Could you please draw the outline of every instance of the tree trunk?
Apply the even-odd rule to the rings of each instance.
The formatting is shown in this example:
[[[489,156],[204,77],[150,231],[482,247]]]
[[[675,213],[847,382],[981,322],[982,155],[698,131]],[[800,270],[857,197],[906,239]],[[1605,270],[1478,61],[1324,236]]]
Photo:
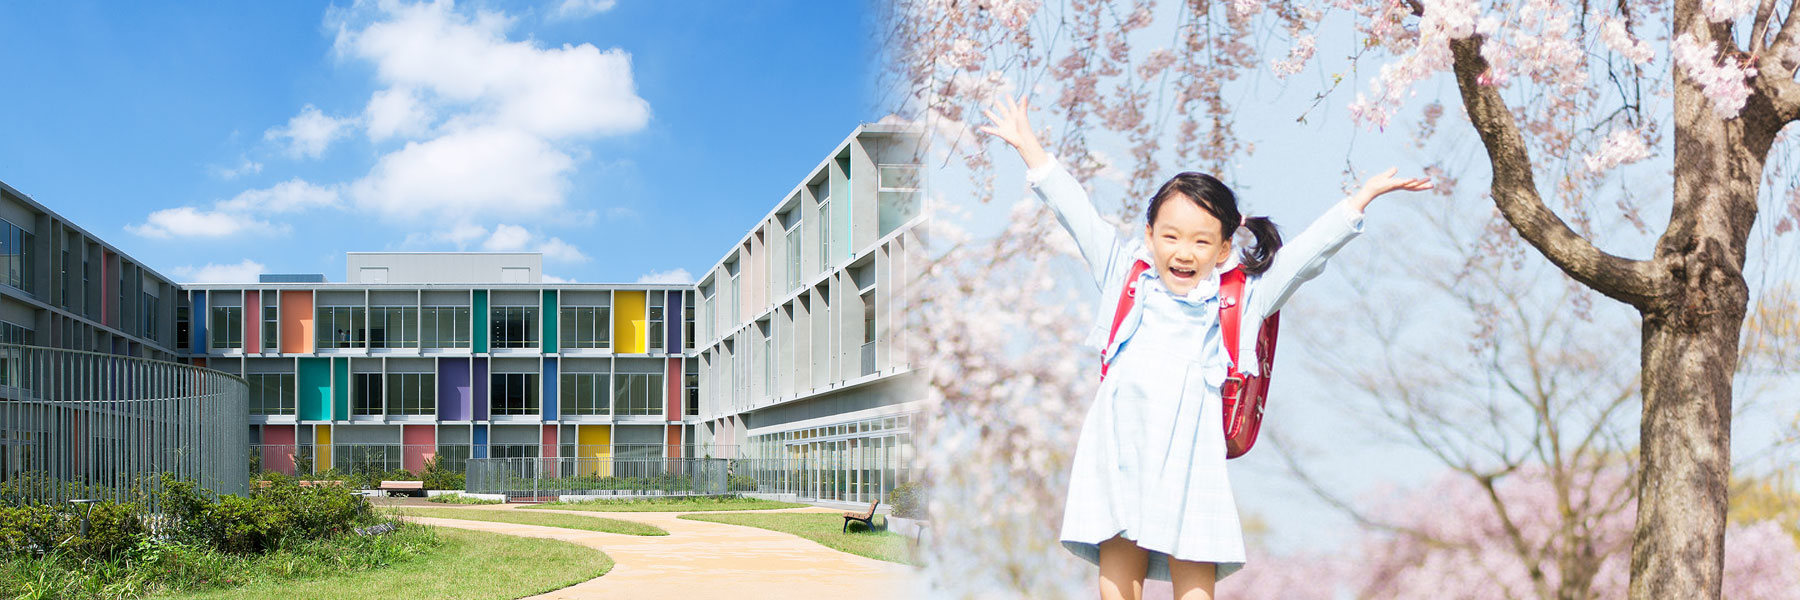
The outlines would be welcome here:
[[[1777,124],[1770,121],[1765,98],[1755,97],[1736,120],[1720,120],[1695,84],[1682,78],[1675,87],[1674,204],[1669,228],[1659,240],[1654,262],[1665,274],[1663,291],[1643,311],[1641,364],[1644,402],[1640,438],[1639,508],[1633,538],[1630,597],[1635,600],[1674,598],[1718,598],[1721,593],[1728,487],[1731,468],[1729,445],[1732,410],[1732,378],[1737,366],[1740,331],[1747,311],[1748,287],[1743,275],[1748,237],[1756,215],[1758,185]]]

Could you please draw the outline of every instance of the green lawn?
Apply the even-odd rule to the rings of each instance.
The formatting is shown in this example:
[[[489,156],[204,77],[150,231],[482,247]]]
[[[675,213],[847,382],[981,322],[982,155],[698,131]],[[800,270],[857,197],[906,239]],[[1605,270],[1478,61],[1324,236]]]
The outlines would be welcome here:
[[[363,571],[329,577],[282,581],[264,580],[242,587],[166,597],[186,599],[260,599],[283,600],[357,598],[402,598],[513,599],[555,590],[606,574],[614,562],[600,551],[566,542],[434,527],[443,543],[432,553],[382,569]]]
[[[754,527],[793,534],[819,543],[833,549],[874,559],[910,565],[918,565],[909,554],[910,539],[904,536],[886,531],[866,531],[859,528],[861,524],[852,524],[851,533],[842,533],[843,519],[839,513],[742,513],[738,514],[696,514],[680,515],[681,519],[714,522]]]
[[[553,513],[527,513],[514,510],[494,510],[409,507],[403,509],[389,509],[390,514],[402,516],[416,516],[522,524],[644,536],[666,536],[668,532],[652,525],[630,521],[580,515]]]
[[[609,512],[696,512],[719,511],[759,510],[805,507],[809,505],[731,496],[696,496],[694,497],[643,499],[600,499],[575,502],[552,502],[524,508],[531,509],[549,509]]]

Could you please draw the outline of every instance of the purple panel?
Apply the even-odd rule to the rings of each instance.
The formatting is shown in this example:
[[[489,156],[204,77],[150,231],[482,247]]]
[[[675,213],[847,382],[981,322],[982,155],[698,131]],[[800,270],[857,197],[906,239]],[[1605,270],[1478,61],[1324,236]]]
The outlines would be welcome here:
[[[668,294],[664,316],[666,331],[665,340],[670,353],[680,353],[684,347],[681,337],[684,329],[683,300],[683,294],[677,291]]]
[[[439,383],[438,397],[440,420],[459,421],[470,419],[470,401],[471,395],[469,366],[467,361],[460,359],[444,359],[439,361],[438,377]]]
[[[473,388],[472,404],[475,420],[489,420],[488,381],[488,363],[486,357],[478,357],[473,359],[473,374],[472,378]]]

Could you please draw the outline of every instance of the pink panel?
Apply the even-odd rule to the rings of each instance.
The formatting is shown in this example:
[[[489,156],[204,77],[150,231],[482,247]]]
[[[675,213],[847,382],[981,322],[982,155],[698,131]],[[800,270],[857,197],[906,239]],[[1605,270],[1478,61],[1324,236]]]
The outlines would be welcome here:
[[[558,436],[557,427],[553,425],[546,425],[542,427],[542,439],[541,437],[542,449],[541,456],[548,457],[554,457],[558,455]]]
[[[264,425],[263,430],[262,469],[269,471],[274,471],[289,475],[295,474],[294,455],[297,450],[295,443],[296,434],[294,425]]]
[[[257,291],[245,291],[243,301],[243,341],[245,353],[256,353],[261,352],[260,345],[260,338],[261,306],[259,302],[259,296]]]
[[[432,425],[404,425],[403,430],[403,468],[417,474],[424,469],[424,461],[436,452],[435,443],[435,431]]]

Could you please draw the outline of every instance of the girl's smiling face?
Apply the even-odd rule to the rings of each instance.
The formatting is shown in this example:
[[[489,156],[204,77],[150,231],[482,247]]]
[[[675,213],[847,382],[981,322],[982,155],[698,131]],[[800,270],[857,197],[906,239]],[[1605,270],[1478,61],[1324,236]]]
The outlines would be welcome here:
[[[1184,295],[1196,287],[1198,282],[1208,277],[1229,258],[1231,245],[1219,219],[1200,207],[1196,202],[1184,195],[1177,194],[1159,206],[1153,222],[1146,226],[1146,242],[1154,261],[1154,267],[1167,289],[1175,295]]]

